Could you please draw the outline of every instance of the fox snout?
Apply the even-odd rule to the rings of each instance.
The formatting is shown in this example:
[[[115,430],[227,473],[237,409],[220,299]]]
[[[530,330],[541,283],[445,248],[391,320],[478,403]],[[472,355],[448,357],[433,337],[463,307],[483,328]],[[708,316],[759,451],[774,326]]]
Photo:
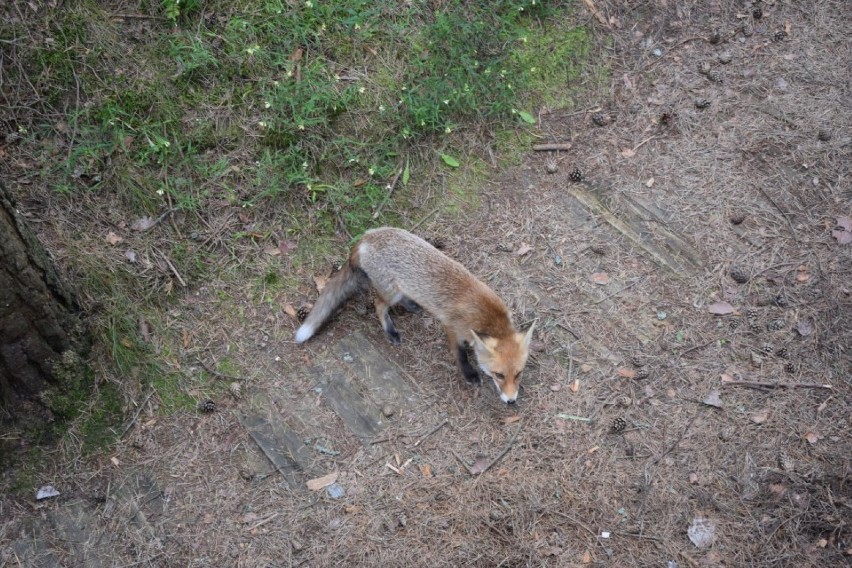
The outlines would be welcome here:
[[[498,389],[500,393],[500,397],[501,401],[510,405],[514,405],[516,402],[518,394],[518,388],[511,389],[507,388],[507,385],[499,385],[495,379],[495,385]]]

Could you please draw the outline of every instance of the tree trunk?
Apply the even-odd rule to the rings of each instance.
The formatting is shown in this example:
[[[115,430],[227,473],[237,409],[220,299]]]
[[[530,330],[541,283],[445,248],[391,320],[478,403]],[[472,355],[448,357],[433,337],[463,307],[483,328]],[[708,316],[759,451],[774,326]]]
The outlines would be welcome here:
[[[0,421],[28,429],[32,425],[52,420],[55,413],[63,414],[62,409],[51,403],[51,392],[60,393],[80,385],[81,356],[86,347],[82,325],[77,316],[77,305],[71,293],[61,283],[54,265],[37,239],[24,223],[5,187],[0,184]],[[72,376],[74,385],[69,384]]]

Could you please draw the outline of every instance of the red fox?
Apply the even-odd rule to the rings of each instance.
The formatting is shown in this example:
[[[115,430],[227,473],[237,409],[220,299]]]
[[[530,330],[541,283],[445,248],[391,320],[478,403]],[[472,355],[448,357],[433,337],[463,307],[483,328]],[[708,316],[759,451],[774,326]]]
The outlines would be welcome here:
[[[310,313],[295,335],[295,342],[300,343],[307,341],[351,295],[368,284],[376,291],[375,308],[386,335],[393,344],[399,344],[401,339],[389,314],[389,308],[398,303],[412,311],[426,310],[441,322],[449,339],[450,347],[466,380],[473,383],[480,383],[479,375],[468,359],[466,346],[472,345],[480,369],[495,382],[503,402],[514,404],[517,399],[520,377],[527,361],[534,324],[524,334],[515,330],[506,306],[494,292],[459,263],[451,259],[424,240],[402,229],[386,227],[367,231],[353,248],[347,262],[327,283]]]

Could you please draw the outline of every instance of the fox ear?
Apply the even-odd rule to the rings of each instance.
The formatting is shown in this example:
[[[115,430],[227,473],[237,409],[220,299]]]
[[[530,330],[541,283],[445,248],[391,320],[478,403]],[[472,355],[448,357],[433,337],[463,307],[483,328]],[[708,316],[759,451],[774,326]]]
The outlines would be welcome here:
[[[471,336],[473,337],[475,346],[479,349],[490,351],[488,347],[482,339],[474,330],[470,330]]]
[[[525,349],[529,348],[534,330],[537,322],[535,319],[532,324],[527,331],[524,337],[523,343]]]

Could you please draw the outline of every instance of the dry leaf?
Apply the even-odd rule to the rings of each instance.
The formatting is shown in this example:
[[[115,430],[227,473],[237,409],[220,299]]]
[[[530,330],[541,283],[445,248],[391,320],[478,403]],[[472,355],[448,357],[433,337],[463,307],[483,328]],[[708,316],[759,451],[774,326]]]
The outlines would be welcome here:
[[[723,408],[723,404],[720,397],[720,391],[714,389],[708,394],[702,402],[707,405],[712,406],[718,408]]]
[[[646,187],[650,188],[651,187],[653,186],[655,182],[655,178],[653,177],[652,177],[645,182]]]
[[[841,217],[837,219],[836,227],[831,232],[833,237],[837,240],[838,244],[848,244],[852,243],[852,220],[848,217]]]
[[[769,410],[764,409],[751,416],[751,420],[756,424],[762,424],[766,422],[769,418],[770,414]]]
[[[708,310],[711,314],[716,315],[728,315],[734,312],[735,310],[733,306],[727,302],[717,302],[708,306]]]
[[[715,539],[715,524],[709,519],[699,517],[695,517],[687,531],[690,541],[698,548],[706,548],[712,545]]]
[[[105,240],[110,244],[113,245],[119,244],[118,243],[122,242],[123,239],[115,233],[111,231],[106,234]]]
[[[584,363],[580,365],[580,368],[581,372],[586,373],[592,370],[593,369],[593,365],[589,363]]]
[[[525,243],[522,243],[520,247],[515,253],[518,256],[522,256],[528,253],[532,250],[531,246]]]
[[[515,423],[521,420],[521,416],[516,414],[516,415],[509,416],[503,419],[503,423],[506,424],[510,424]]]
[[[478,455],[476,459],[474,465],[470,469],[470,474],[479,474],[485,471],[489,461],[487,457],[482,455]]]
[[[587,550],[583,554],[581,558],[581,563],[586,564],[590,564],[592,561],[592,556],[591,552]]]
[[[809,320],[802,320],[796,323],[795,329],[802,337],[806,337],[811,335],[813,333],[814,329],[813,323]]]
[[[288,254],[290,251],[295,249],[296,245],[295,241],[289,240],[285,241],[281,241],[278,245],[278,248],[282,254]]]
[[[134,222],[131,226],[131,229],[142,232],[146,231],[153,227],[156,223],[154,219],[150,217],[142,217]]]
[[[618,368],[617,375],[623,378],[633,379],[636,375],[636,371],[632,369],[626,368]]]
[[[419,468],[423,477],[429,478],[432,477],[432,469],[430,465],[428,464],[422,464]]]
[[[291,304],[287,304],[282,307],[282,308],[285,313],[289,316],[294,319],[298,319],[297,312],[295,308]]]
[[[553,383],[555,384],[551,384],[550,387],[549,387],[552,392],[557,392],[561,391],[561,385],[557,383]]]
[[[607,285],[609,282],[609,277],[607,273],[593,273],[592,276],[592,280],[595,284],[600,285]]]
[[[246,512],[242,517],[242,522],[247,524],[250,523],[254,522],[260,517],[254,512]]]
[[[631,158],[635,155],[635,151],[632,149],[628,148],[624,148],[620,153],[621,156],[627,158]]]
[[[798,272],[795,278],[797,282],[806,282],[809,278],[808,267],[802,265],[797,268]]]
[[[303,53],[303,49],[300,47],[295,49],[293,53],[289,56],[290,61],[294,62],[298,62],[302,59]]]
[[[727,383],[735,381],[734,377],[728,374],[722,374],[720,378],[722,383]]]
[[[326,285],[328,281],[328,277],[317,276],[313,277],[317,292],[321,294]]]
[[[579,379],[575,379],[572,383],[570,387],[571,392],[573,393],[577,393],[579,389],[580,385],[580,383]]]
[[[608,23],[605,17],[595,5],[593,0],[582,0],[588,9],[601,24],[608,27]]]
[[[114,466],[118,467],[120,464],[120,462],[118,458],[114,456],[110,458],[110,460],[113,464]]]
[[[824,437],[820,433],[809,431],[804,435],[804,439],[813,445],[818,441]]]
[[[322,489],[336,482],[338,476],[338,472],[333,472],[321,477],[309,480],[306,483],[307,488],[312,491],[317,491]]]
[[[689,483],[692,484],[698,484],[699,480],[699,475],[693,472],[689,474]]]
[[[281,254],[281,250],[276,246],[271,246],[271,245],[264,248],[264,253],[271,256],[277,256]]]

